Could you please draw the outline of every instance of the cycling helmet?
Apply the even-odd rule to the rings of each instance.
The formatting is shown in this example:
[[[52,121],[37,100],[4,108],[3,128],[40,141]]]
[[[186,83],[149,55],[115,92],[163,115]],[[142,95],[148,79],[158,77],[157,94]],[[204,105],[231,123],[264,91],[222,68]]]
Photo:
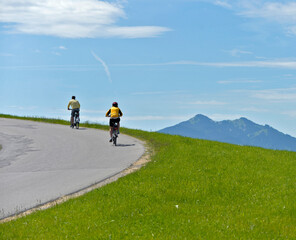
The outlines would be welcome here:
[[[118,107],[118,103],[117,102],[113,102],[112,105],[114,107]]]

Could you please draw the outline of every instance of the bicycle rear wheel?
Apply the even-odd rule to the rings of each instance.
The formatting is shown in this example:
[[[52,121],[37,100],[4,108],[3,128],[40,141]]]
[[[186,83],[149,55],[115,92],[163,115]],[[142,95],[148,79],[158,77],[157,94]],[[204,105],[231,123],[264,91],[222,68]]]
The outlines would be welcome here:
[[[117,144],[117,135],[115,134],[113,134],[112,139],[113,141],[113,145],[116,146]]]

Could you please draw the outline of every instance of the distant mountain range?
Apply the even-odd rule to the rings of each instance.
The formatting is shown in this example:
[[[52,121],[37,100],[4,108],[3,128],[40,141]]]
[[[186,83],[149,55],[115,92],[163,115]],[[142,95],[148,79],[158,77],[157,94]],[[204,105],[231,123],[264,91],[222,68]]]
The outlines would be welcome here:
[[[296,151],[296,138],[278,131],[268,125],[260,125],[251,121],[246,118],[242,118],[234,120],[214,121],[203,115],[199,114],[187,121],[182,122],[174,126],[168,127],[157,132],[196,138],[211,140],[235,144],[242,145],[257,146],[270,149]]]

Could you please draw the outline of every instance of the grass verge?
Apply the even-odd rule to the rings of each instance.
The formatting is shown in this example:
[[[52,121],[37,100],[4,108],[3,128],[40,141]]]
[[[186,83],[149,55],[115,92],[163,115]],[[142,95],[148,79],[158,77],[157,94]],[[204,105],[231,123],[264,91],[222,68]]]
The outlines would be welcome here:
[[[296,197],[295,193],[296,185],[296,152],[270,150],[254,147],[245,147],[211,141],[201,140],[130,129],[122,129],[122,133],[128,134],[146,141],[153,147],[155,153],[152,157],[152,161],[140,170],[103,187],[44,211],[36,212],[31,215],[8,223],[0,224],[0,239],[296,239]],[[34,119],[33,120],[69,125],[67,121],[52,119]],[[94,124],[86,124],[82,126],[108,130],[108,127]]]

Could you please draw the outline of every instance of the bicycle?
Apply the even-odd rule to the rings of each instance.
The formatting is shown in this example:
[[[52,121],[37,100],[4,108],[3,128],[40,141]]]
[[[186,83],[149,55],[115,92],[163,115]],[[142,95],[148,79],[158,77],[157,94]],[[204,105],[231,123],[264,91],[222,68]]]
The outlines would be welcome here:
[[[71,124],[71,128],[75,129],[73,128],[76,127],[76,129],[79,129],[79,125],[80,121],[79,112],[75,111],[73,119],[73,124]],[[72,110],[71,108],[70,110]]]
[[[118,132],[118,123],[114,123],[113,127],[112,128],[112,141],[114,146],[118,145],[117,144]]]

